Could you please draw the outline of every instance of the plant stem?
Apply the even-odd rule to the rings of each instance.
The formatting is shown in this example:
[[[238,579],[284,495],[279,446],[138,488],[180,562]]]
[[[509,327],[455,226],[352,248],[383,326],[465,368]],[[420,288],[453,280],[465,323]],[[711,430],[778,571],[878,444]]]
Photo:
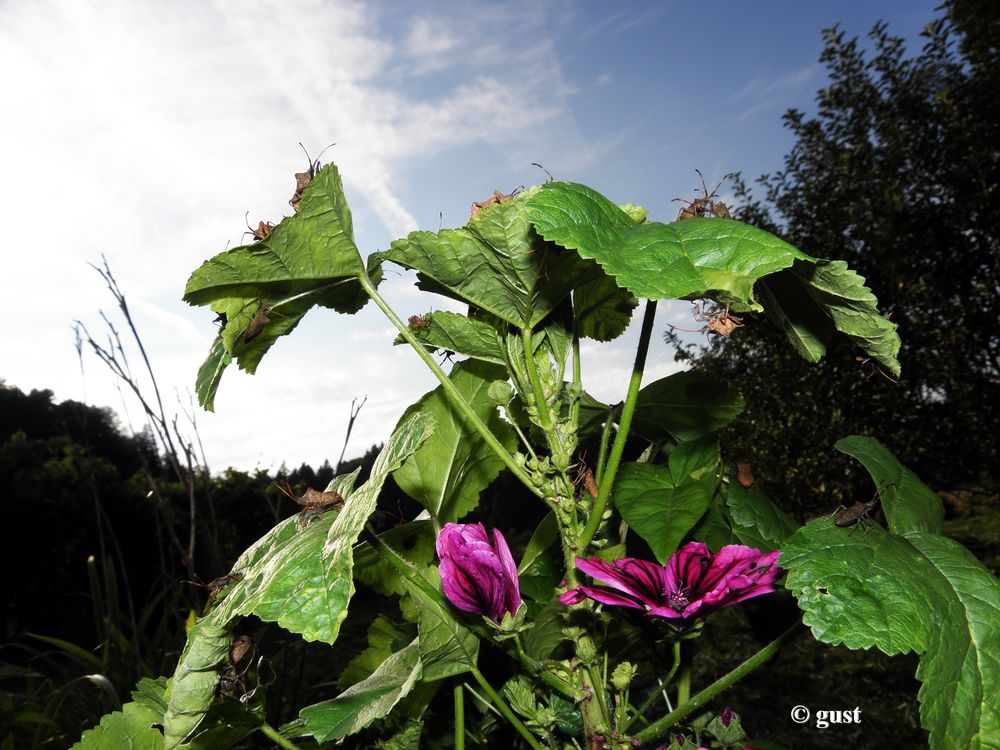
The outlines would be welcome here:
[[[472,668],[472,674],[475,679],[494,705],[515,729],[528,743],[535,750],[545,750],[545,748],[514,714],[501,697],[484,678],[478,668]]]
[[[608,411],[601,437],[597,462],[595,469],[595,480],[599,486],[601,483],[607,458],[607,454],[610,435],[613,429],[617,408],[611,407]]]
[[[607,504],[624,450],[634,413],[651,336],[656,307],[656,300],[647,300],[640,336],[627,396],[621,415],[618,434],[615,439],[607,465],[602,473],[598,498],[594,502],[590,517],[578,542],[578,547],[581,554],[585,554],[586,550],[600,526],[605,508]]]
[[[519,635],[515,634],[514,641],[518,657],[521,662],[533,675],[538,677],[552,687],[560,692],[572,701],[576,701],[579,697],[577,693],[569,683],[544,668],[544,666],[528,655],[524,649]]]
[[[756,668],[777,654],[783,644],[801,627],[801,623],[795,623],[773,641],[734,669],[698,693],[669,714],[656,721],[635,735],[635,739],[641,742],[648,742],[663,736],[669,729]]]
[[[525,364],[532,388],[537,413],[540,425],[545,432],[551,436],[552,428],[552,417],[544,393],[543,387],[539,376],[532,347],[532,328],[521,328],[521,335],[525,356]]]
[[[674,645],[673,663],[668,674],[657,686],[621,729],[623,733],[627,731],[637,719],[641,718],[660,697],[665,688],[673,678],[681,663],[680,642],[676,641]]]
[[[455,726],[455,750],[464,750],[464,736],[465,732],[464,725],[464,704],[463,685],[459,681],[454,687],[454,704]]]
[[[283,736],[275,729],[265,722],[258,729],[279,746],[287,750],[301,750],[298,746]]]
[[[358,278],[362,287],[395,327],[403,338],[409,343],[439,381],[454,405],[468,422],[511,471],[531,492],[539,497],[543,496],[542,491],[533,485],[527,472],[515,462],[513,458],[492,432],[483,422],[467,402],[451,380],[429,353],[376,290],[367,275]]]

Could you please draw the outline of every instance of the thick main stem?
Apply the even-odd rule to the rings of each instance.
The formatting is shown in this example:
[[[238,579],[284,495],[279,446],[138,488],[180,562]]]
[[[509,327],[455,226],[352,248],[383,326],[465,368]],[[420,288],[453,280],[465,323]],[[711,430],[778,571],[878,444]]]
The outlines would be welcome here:
[[[533,485],[526,471],[515,462],[513,458],[492,432],[483,422],[467,402],[448,376],[426,350],[378,292],[367,276],[361,276],[359,281],[366,292],[415,351],[438,379],[451,401],[469,423],[518,479],[535,495],[543,497],[542,491]]]
[[[606,467],[602,474],[598,498],[594,502],[590,517],[578,541],[578,549],[583,554],[599,528],[616,476],[623,453],[634,414],[651,336],[657,301],[647,300],[640,336],[626,400],[621,413],[618,432]]]

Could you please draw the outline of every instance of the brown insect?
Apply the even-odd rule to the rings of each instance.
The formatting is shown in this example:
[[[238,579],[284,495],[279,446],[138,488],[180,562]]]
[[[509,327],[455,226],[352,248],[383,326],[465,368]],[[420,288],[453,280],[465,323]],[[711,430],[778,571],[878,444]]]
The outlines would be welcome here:
[[[245,222],[248,228],[249,232],[244,232],[244,236],[248,233],[252,235],[255,242],[262,240],[268,236],[273,229],[275,225],[269,222],[260,221],[256,230],[249,225],[248,219],[249,211],[245,216]]]
[[[476,216],[482,209],[502,204],[511,200],[519,194],[523,189],[523,187],[518,187],[509,194],[504,194],[498,189],[494,190],[490,197],[483,201],[473,202],[470,214],[470,219]]]
[[[272,321],[268,315],[269,311],[263,303],[261,303],[246,329],[244,331],[242,336],[244,343],[249,343],[259,336],[265,326]]]
[[[221,698],[226,695],[233,694],[238,688],[243,695],[239,700],[243,701],[248,698],[246,686],[243,679],[252,664],[252,659],[247,658],[252,652],[254,648],[253,638],[248,635],[241,635],[235,639],[230,649],[229,657],[230,663],[220,675],[217,690],[217,697]],[[240,663],[246,661],[242,670],[239,669]]]
[[[210,601],[215,599],[219,592],[231,584],[239,581],[243,579],[243,575],[239,573],[231,572],[223,576],[218,577],[207,583],[186,580],[184,582],[197,587],[208,589],[209,593]]]
[[[870,515],[872,511],[879,502],[879,498],[877,494],[868,502],[859,501],[848,507],[841,505],[831,514],[834,518],[836,527],[845,527],[857,524],[864,520],[871,520]]]
[[[599,489],[592,470],[587,465],[582,465],[577,471],[574,481],[574,485],[581,486],[593,498],[597,497],[599,493]]]
[[[413,315],[408,318],[408,324],[411,329],[416,330],[425,330],[431,327],[431,321],[425,317],[417,315]]]
[[[301,142],[299,144],[306,156],[308,161],[308,167],[305,172],[295,173],[296,189],[289,203],[296,212],[303,192],[310,184],[321,167],[320,158],[326,150],[337,143],[332,143],[321,151],[318,157],[314,161],[309,155]]]
[[[725,309],[712,312],[703,309],[701,300],[692,303],[694,310],[693,316],[696,321],[707,323],[702,329],[688,329],[670,325],[670,329],[689,332],[704,332],[708,335],[713,333],[728,338],[736,329],[742,325],[743,318],[730,313],[728,304]]]
[[[702,196],[690,201],[678,197],[673,201],[687,203],[679,212],[677,221],[713,215],[719,218],[731,218],[728,208],[723,202],[713,200],[722,184],[735,173],[728,173],[719,181],[713,190],[709,192],[702,173],[696,169],[702,183]],[[699,192],[696,187],[695,192]]]
[[[892,377],[871,361],[871,357],[861,357],[859,356],[855,358],[862,370],[868,369],[867,374],[863,375],[863,379],[867,380],[871,378],[877,373],[890,382],[895,384],[899,381]]]
[[[307,522],[307,518],[313,515],[321,515],[327,508],[343,506],[344,500],[339,493],[331,491],[320,492],[308,486],[303,496],[298,497],[293,493],[290,485],[287,481],[285,487],[275,484],[281,492],[300,505],[302,509],[299,514],[299,524],[304,528]]]

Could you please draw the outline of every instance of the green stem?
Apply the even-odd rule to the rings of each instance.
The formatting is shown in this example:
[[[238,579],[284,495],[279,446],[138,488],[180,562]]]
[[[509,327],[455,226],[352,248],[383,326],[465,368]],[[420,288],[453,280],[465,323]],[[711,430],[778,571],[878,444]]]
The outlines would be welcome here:
[[[580,340],[578,332],[574,332],[572,343],[572,384],[574,392],[578,394],[571,402],[569,414],[572,432],[575,436],[579,422],[580,402],[580,395],[582,392],[582,374],[580,350]]]
[[[519,635],[515,634],[514,639],[517,655],[522,664],[533,674],[573,701],[577,700],[579,696],[569,683],[544,668],[544,666],[528,655],[524,649]]]
[[[674,643],[673,664],[668,674],[657,686],[650,694],[641,706],[637,710],[621,730],[623,733],[627,731],[637,719],[641,718],[660,697],[665,688],[673,678],[681,663],[680,642],[678,641]]]
[[[704,705],[717,695],[777,654],[783,644],[801,627],[800,623],[795,623],[773,641],[734,669],[708,686],[669,714],[656,721],[635,735],[635,739],[641,742],[648,742],[663,736],[673,726]]]
[[[464,750],[464,736],[465,732],[464,725],[464,704],[463,685],[459,681],[454,687],[454,704],[455,726],[455,750]]]
[[[258,729],[280,747],[286,750],[301,750],[298,746],[283,736],[275,729],[265,722]]]
[[[683,660],[678,678],[677,695],[677,702],[678,706],[685,704],[690,698],[691,690],[692,662],[691,657]]]
[[[612,407],[608,411],[601,437],[597,462],[595,469],[595,480],[599,486],[601,483],[607,458],[608,447],[615,420],[616,412],[616,408]]]
[[[514,714],[501,697],[492,687],[477,668],[472,668],[472,675],[489,698],[493,704],[515,729],[528,743],[535,750],[545,750],[545,748]]]
[[[640,336],[627,396],[622,411],[619,427],[606,468],[602,474],[598,498],[594,502],[590,517],[578,542],[580,553],[585,554],[586,548],[591,542],[599,527],[611,492],[625,447],[636,405],[651,336],[656,307],[656,300],[647,300]]]
[[[437,378],[454,405],[468,422],[511,471],[528,489],[539,497],[543,496],[542,491],[533,485],[527,472],[519,466],[493,433],[483,422],[467,402],[448,376],[387,303],[379,294],[367,276],[361,276],[359,280],[363,288],[399,332],[403,339],[407,341]]]
[[[525,354],[525,364],[532,389],[540,426],[549,435],[552,431],[552,423],[551,414],[545,397],[543,387],[538,372],[532,346],[532,328],[522,328],[521,333],[522,343]]]

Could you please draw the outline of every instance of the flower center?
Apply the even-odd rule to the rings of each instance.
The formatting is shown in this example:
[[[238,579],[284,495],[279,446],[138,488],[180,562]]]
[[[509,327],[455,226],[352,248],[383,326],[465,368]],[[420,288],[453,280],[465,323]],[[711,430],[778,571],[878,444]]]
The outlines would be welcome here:
[[[676,612],[683,612],[690,603],[687,595],[688,591],[687,587],[683,587],[679,591],[673,592],[666,592],[666,601],[668,606]]]

